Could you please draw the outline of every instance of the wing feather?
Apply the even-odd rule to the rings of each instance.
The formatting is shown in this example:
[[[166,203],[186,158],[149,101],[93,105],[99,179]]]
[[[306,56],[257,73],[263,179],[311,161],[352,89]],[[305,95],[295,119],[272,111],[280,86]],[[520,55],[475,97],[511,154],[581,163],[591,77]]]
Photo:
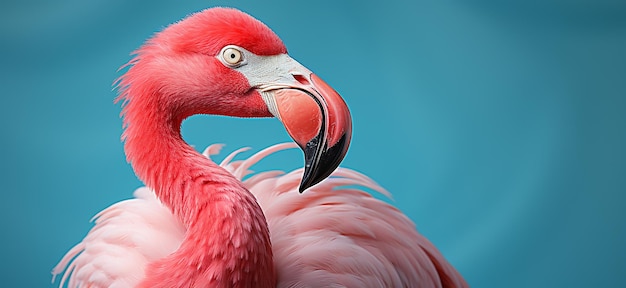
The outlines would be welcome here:
[[[271,236],[280,287],[467,287],[465,281],[428,240],[418,233],[413,222],[396,208],[355,187],[371,189],[389,197],[390,193],[366,176],[351,169],[339,168],[326,180],[300,194],[297,189],[304,170],[299,169],[280,176],[273,172],[259,173],[243,182],[257,198],[267,218]],[[246,170],[257,161],[270,154],[281,150],[295,147],[295,145],[280,144],[268,148],[245,160],[245,165],[238,165],[238,175],[246,175]]]
[[[143,278],[144,270],[147,263],[166,256],[176,250],[182,241],[184,233],[184,229],[181,223],[157,200],[152,191],[147,188],[143,187],[135,191],[135,198],[119,202],[98,213],[94,218],[95,225],[89,232],[82,242],[73,247],[63,258],[52,271],[55,276],[64,272],[60,287],[67,283],[67,287],[133,287]]]

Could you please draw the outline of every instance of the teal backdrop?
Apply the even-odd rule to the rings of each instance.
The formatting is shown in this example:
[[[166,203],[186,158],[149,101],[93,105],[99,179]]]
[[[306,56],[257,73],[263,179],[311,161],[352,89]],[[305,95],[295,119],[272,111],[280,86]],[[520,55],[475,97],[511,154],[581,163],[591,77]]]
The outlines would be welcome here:
[[[88,220],[106,206],[131,197],[133,190],[142,185],[126,162],[120,141],[121,123],[112,83],[121,74],[116,70],[130,59],[129,53],[157,31],[195,11],[217,5],[238,7],[266,23],[284,40],[292,56],[318,74],[342,94],[351,109],[354,123],[354,140],[343,165],[365,173],[391,191],[394,199],[389,201],[405,212],[466,278],[473,287],[626,287],[626,24],[626,1],[548,1],[430,0],[420,1],[227,1],[21,1],[11,0],[0,3],[0,81],[2,130],[0,145],[0,222],[1,226],[0,265],[1,287],[52,287],[50,270],[69,248],[82,239],[92,225]],[[183,123],[184,138],[200,150],[212,143],[227,143],[224,153],[246,145],[256,150],[289,139],[278,120],[195,116]],[[294,169],[303,164],[300,151],[292,151],[270,157],[254,169]]]

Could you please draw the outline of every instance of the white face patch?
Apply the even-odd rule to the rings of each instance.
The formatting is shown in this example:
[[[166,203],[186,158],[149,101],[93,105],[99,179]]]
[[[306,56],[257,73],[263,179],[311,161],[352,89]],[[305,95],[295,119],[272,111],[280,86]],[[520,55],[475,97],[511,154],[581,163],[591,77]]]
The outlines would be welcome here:
[[[246,77],[251,87],[255,87],[264,90],[272,86],[281,86],[293,84],[295,80],[294,75],[305,76],[307,79],[312,72],[302,65],[286,54],[282,54],[269,56],[259,56],[241,47],[234,45],[226,45],[216,57],[227,67],[231,68],[238,71]],[[229,63],[230,59],[225,59],[223,54],[230,55],[227,51],[233,51],[228,49],[234,49],[241,52],[242,60],[235,65]]]
[[[243,74],[247,79],[250,86],[258,89],[269,110],[274,116],[280,120],[280,115],[273,95],[270,91],[278,89],[291,87],[298,82],[294,76],[300,76],[309,79],[312,72],[302,65],[286,54],[282,54],[269,56],[259,56],[241,47],[234,45],[226,45],[219,53],[216,57],[222,64]],[[237,61],[233,61],[233,51],[235,55]]]

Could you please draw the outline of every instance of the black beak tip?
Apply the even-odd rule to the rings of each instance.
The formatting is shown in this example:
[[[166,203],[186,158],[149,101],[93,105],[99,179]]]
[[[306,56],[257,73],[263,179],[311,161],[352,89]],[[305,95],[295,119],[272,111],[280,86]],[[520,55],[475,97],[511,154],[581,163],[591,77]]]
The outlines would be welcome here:
[[[303,183],[301,183],[298,190],[301,195],[306,189],[310,188],[310,186],[304,186]]]
[[[304,173],[301,182],[299,186],[299,193],[302,193],[309,188],[320,182],[328,176],[322,177],[324,178],[319,177],[321,170],[317,165],[310,165],[309,162],[314,162],[308,159],[315,157],[313,156],[308,157],[305,152],[305,157],[307,164],[305,167]]]
[[[310,149],[304,148],[303,151],[305,155],[305,167],[303,176],[299,188],[299,192],[302,193],[307,189],[317,184],[331,175],[339,165],[346,154],[349,143],[345,134],[336,144],[331,147],[317,147],[316,143],[311,142],[317,142],[318,137],[314,138],[306,147],[314,147],[319,149]]]

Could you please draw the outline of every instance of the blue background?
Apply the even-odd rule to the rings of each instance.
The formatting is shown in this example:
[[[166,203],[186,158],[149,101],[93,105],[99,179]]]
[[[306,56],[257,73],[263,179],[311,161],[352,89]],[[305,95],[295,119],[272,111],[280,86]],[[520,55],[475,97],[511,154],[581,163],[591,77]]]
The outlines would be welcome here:
[[[2,229],[0,268],[3,287],[50,287],[50,271],[63,254],[87,233],[91,216],[112,203],[131,197],[133,190],[141,185],[124,159],[121,136],[120,106],[113,103],[112,81],[121,74],[115,71],[130,58],[129,53],[155,32],[192,12],[216,5],[236,6],[266,23],[284,40],[292,56],[318,74],[343,95],[352,110],[355,138],[343,165],[367,174],[394,194],[393,203],[413,219],[422,233],[432,240],[474,287],[626,287],[626,193],[626,3],[622,1],[462,1],[458,0],[349,2],[335,1],[265,1],[258,3],[227,1],[87,1],[10,1],[0,3],[1,176],[0,222]],[[184,139],[201,149],[214,142],[228,143],[224,153],[246,145],[257,150],[289,139],[277,120],[195,116],[183,124]],[[293,169],[303,164],[300,151],[290,151],[269,158],[255,170],[274,168]]]

